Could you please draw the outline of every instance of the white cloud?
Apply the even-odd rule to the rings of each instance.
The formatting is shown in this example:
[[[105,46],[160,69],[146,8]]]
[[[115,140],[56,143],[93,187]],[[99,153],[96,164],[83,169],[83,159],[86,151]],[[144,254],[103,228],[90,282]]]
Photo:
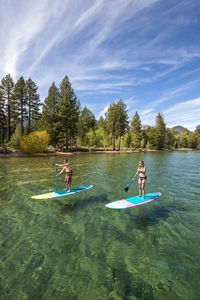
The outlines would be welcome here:
[[[141,116],[145,123],[149,122],[154,123],[157,111],[161,111],[174,100],[176,102],[183,98],[184,93],[199,84],[198,70],[200,54],[198,38],[198,33],[191,31],[190,43],[183,39],[184,29],[191,25],[198,26],[197,13],[194,19],[189,7],[195,7],[196,1],[192,2],[188,0],[175,3],[171,2],[167,5],[157,0],[118,0],[112,1],[100,0],[72,1],[34,0],[2,1],[0,3],[0,27],[2,31],[0,38],[0,51],[1,55],[0,66],[0,76],[5,76],[8,72],[15,78],[21,76],[32,77],[38,85],[43,98],[53,81],[59,85],[63,77],[67,74],[76,92],[91,99],[93,94],[103,100],[104,109],[108,108],[106,94],[112,99],[118,96],[125,99],[130,117],[137,111]],[[177,109],[175,105],[170,113],[165,109],[166,118],[170,123],[175,110],[181,123],[181,118],[186,123],[183,106]],[[149,99],[153,99],[154,88],[157,92],[155,100],[146,100],[142,92],[147,88],[150,94]],[[197,118],[198,107],[194,111],[188,107],[188,119]],[[94,109],[99,110],[99,106],[94,105]],[[178,115],[178,109],[183,112]],[[181,43],[177,44],[180,36]],[[161,91],[160,84],[163,88]]]
[[[187,114],[190,111],[194,112],[195,111],[200,111],[200,98],[195,98],[197,99],[193,99],[178,103],[169,108],[165,110],[164,111],[165,114],[176,113],[176,114],[183,113]]]
[[[144,116],[148,114],[153,113],[151,112],[155,110],[153,109],[147,109],[149,110],[145,110],[141,112],[141,116]]]
[[[139,2],[130,0],[110,2],[103,1],[96,1],[93,5],[93,1],[77,1],[73,4],[68,1],[29,1],[21,0],[15,4],[14,0],[11,5],[3,3],[1,13],[1,17],[7,15],[7,18],[2,19],[4,23],[0,25],[5,29],[4,39],[1,42],[5,49],[5,55],[2,60],[2,76],[9,72],[15,77],[18,71],[18,65],[23,62],[23,59],[26,54],[25,51],[30,54],[32,62],[28,71],[30,75],[48,54],[50,50],[64,40],[71,43],[75,37],[89,25],[95,22],[95,25],[90,26],[91,35],[87,43],[85,54],[83,49],[80,49],[81,53],[77,62],[73,61],[73,64],[85,64],[85,59],[96,53],[100,44],[121,30],[120,26],[116,26],[120,19],[122,23],[144,8],[149,6],[158,0],[145,1],[145,0]],[[118,56],[115,62],[106,61],[106,57],[101,56],[102,60],[99,69],[112,69],[123,66]],[[68,65],[69,61],[68,59],[63,63]],[[101,50],[98,55],[104,54]],[[5,32],[8,27],[10,32]]]
[[[199,125],[200,123],[200,98],[195,98],[197,99],[188,100],[184,102],[179,103],[163,111],[164,115],[165,115],[166,121],[170,126],[174,126],[180,124],[185,127],[191,130],[194,130],[198,123]]]
[[[102,10],[104,2],[103,0],[99,0],[95,2],[93,6],[90,7],[84,12],[83,13],[75,23],[73,27],[73,28],[76,32],[76,33],[80,31],[86,27],[87,25],[93,21],[96,16],[97,18],[98,13]]]
[[[110,105],[110,103],[108,104],[106,104],[103,109],[99,114],[99,115],[97,119],[101,118],[99,117],[101,116],[105,117],[105,113],[107,112]]]
[[[193,131],[200,122],[200,98],[196,98],[194,99],[188,100],[174,105],[168,108],[163,110],[164,119],[167,126],[168,127],[172,127],[177,125],[181,125]],[[146,125],[151,125],[151,126],[155,125],[156,117],[159,111],[157,110],[147,110],[143,112],[139,112],[139,115],[141,115],[141,119],[143,124]]]
[[[1,13],[0,18],[3,14],[7,17],[3,19],[2,26],[5,30],[5,34],[0,38],[1,52],[5,53],[1,59],[1,67],[4,75],[10,73],[14,78],[17,74],[17,66],[18,62],[22,57],[23,52],[27,49],[35,36],[41,32],[44,28],[49,15],[52,15],[51,9],[47,11],[47,7],[48,1],[38,1],[34,2],[30,1],[22,1],[16,2],[8,1],[4,1],[1,4]],[[9,27],[9,31],[7,30]]]

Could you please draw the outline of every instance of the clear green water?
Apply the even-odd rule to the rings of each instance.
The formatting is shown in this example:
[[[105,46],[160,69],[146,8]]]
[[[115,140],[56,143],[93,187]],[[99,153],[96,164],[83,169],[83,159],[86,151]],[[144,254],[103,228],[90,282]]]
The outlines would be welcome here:
[[[0,299],[7,300],[71,299],[76,300],[117,299],[159,299],[200,299],[200,196],[200,152],[186,152],[106,154],[85,154],[69,156],[73,171],[73,186],[94,184],[94,188],[76,195],[54,200],[33,200],[30,196],[49,192],[55,190],[55,163],[61,163],[64,157],[10,158],[0,160]],[[148,178],[145,192],[162,192],[162,197],[143,206],[122,210],[112,210],[105,207],[106,203],[126,197],[137,195],[137,183],[133,184],[127,194],[123,189],[134,175],[140,159],[144,160],[147,168]],[[64,176],[59,176],[59,189],[64,189]]]

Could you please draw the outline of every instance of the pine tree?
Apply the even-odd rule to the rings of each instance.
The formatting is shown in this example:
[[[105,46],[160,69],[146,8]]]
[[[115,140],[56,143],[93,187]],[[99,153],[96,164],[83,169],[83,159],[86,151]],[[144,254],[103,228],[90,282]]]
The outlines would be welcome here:
[[[2,79],[0,87],[0,90],[2,94],[3,102],[7,107],[6,111],[7,117],[7,131],[8,136],[7,138],[9,142],[11,135],[12,132],[11,131],[11,110],[13,102],[12,95],[13,90],[14,86],[14,82],[10,74],[8,74]]]
[[[156,127],[151,127],[147,129],[146,132],[148,139],[146,147],[149,149],[157,149],[157,132],[155,128]]]
[[[100,117],[97,123],[99,129],[101,127],[104,128],[105,126],[105,121],[103,117],[104,116],[100,116]]]
[[[78,134],[81,140],[82,141],[83,141],[85,136],[90,130],[91,128],[94,132],[96,125],[96,120],[94,114],[85,106],[81,112],[80,115],[78,125]]]
[[[117,103],[113,103],[113,104],[109,106],[108,110],[105,115],[106,115],[106,119],[107,131],[112,134],[113,150],[115,150],[115,139],[119,137],[119,149],[120,151],[120,146],[121,136],[125,133],[128,128],[128,117],[126,109],[126,105],[123,101],[121,98]]]
[[[200,135],[200,125],[197,125],[195,131],[196,134]]]
[[[172,129],[166,128],[165,139],[165,148],[166,146],[169,150],[171,147],[174,147],[175,141],[175,137]]]
[[[189,144],[189,132],[185,127],[184,129],[181,133],[180,131],[180,147],[183,148],[188,148]]]
[[[197,149],[198,143],[198,136],[194,131],[190,136],[189,134],[188,143],[189,148],[196,149]]]
[[[20,77],[20,78],[17,82],[14,87],[13,96],[13,103],[14,101],[13,109],[13,113],[15,121],[15,128],[17,124],[20,123],[21,127],[21,133],[23,136],[24,132],[24,123],[27,118],[27,96],[25,86],[25,81],[23,77]]]
[[[196,148],[199,149],[200,149],[200,125],[197,125],[195,131],[194,132],[197,138],[197,143]]]
[[[41,118],[39,120],[38,125],[40,129],[45,130],[49,133],[50,137],[50,141],[55,147],[58,141],[58,137],[60,129],[59,114],[59,104],[60,98],[59,91],[54,82],[53,82],[50,88],[49,89],[48,95],[45,100],[43,106]]]
[[[113,151],[115,151],[115,140],[118,133],[117,126],[118,116],[118,112],[117,105],[118,104],[114,103],[113,104],[109,106],[108,110],[105,115],[106,117],[106,123],[108,132],[111,133],[112,137],[113,147]]]
[[[28,110],[28,133],[30,133],[34,124],[39,119],[40,115],[39,108],[41,104],[40,101],[40,97],[38,93],[37,92],[38,88],[34,81],[30,78],[26,81],[25,89],[26,87]]]
[[[137,111],[136,111],[135,115],[134,115],[132,120],[131,123],[131,127],[130,131],[132,138],[132,146],[136,148],[139,148],[141,146],[142,134],[142,127],[140,118]]]
[[[98,125],[98,129],[95,131],[97,131],[96,136],[97,134],[97,141],[99,138],[99,142],[100,140],[102,141],[100,142],[99,143],[100,147],[102,145],[106,150],[106,148],[109,144],[109,128],[108,128],[106,119],[103,118],[103,116],[100,116],[100,117],[97,124]]]
[[[75,143],[78,133],[78,122],[80,114],[80,106],[81,106],[80,102],[75,95],[75,93],[73,89],[72,98],[72,106],[71,104],[72,113],[70,125],[70,147],[72,147]]]
[[[76,138],[75,137],[77,133],[79,114],[80,105],[79,101],[78,101],[74,91],[71,86],[71,84],[67,76],[65,76],[61,83],[60,88],[60,104],[59,106],[60,118],[65,135],[66,144],[66,148],[68,151],[69,145],[69,140],[71,145],[72,144],[72,140]]]
[[[163,113],[158,113],[157,117],[156,118],[156,127],[155,125],[156,132],[157,150],[160,150],[164,148],[165,146],[166,127],[165,125],[164,118],[162,114]]]
[[[126,111],[127,106],[126,105],[123,101],[124,100],[120,99],[117,104],[117,113],[118,117],[117,122],[117,135],[119,138],[119,149],[120,151],[121,142],[121,138],[125,133],[127,130],[129,126],[127,110]]]
[[[5,125],[6,119],[5,110],[5,106],[2,92],[0,90],[0,143],[2,144],[4,140],[5,136]]]
[[[146,133],[146,130],[142,129],[141,132],[141,140],[140,147],[142,148],[146,148],[148,137]]]

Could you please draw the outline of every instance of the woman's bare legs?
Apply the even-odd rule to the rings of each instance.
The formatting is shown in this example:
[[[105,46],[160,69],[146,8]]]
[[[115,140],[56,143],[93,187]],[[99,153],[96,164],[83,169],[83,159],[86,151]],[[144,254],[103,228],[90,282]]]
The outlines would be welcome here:
[[[142,182],[142,186],[141,190],[142,188],[142,193],[143,197],[142,200],[144,200],[145,196],[145,184],[146,180],[143,180]]]
[[[138,182],[139,186],[139,193],[138,197],[141,197],[142,187],[142,182],[139,178]]]

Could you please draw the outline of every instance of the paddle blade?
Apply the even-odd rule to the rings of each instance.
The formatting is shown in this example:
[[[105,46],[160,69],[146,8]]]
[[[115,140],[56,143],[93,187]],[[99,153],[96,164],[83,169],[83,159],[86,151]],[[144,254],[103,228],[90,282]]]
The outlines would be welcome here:
[[[128,192],[129,188],[130,187],[127,187],[123,189],[125,190],[123,191]]]

